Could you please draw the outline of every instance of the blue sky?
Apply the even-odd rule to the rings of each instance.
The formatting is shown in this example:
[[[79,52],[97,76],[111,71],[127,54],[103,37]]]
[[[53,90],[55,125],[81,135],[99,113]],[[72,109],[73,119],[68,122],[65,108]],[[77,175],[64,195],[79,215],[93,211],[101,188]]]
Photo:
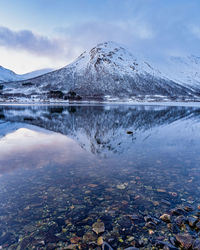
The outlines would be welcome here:
[[[79,55],[83,50],[88,49],[100,42],[110,40],[123,44],[134,54],[140,54],[152,58],[160,58],[173,55],[176,56],[182,56],[190,54],[200,55],[200,0],[88,0],[0,0],[0,65],[14,70],[18,73],[24,73],[36,69],[50,67],[58,68],[69,63]]]

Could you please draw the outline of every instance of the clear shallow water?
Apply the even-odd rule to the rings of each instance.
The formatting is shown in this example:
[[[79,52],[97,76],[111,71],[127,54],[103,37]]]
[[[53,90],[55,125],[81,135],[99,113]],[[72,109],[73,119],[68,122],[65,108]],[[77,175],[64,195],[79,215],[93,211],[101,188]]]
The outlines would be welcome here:
[[[184,228],[176,226],[170,231],[167,224],[159,221],[158,225],[149,227],[144,216],[150,216],[157,219],[163,214],[178,206],[183,207],[189,205],[195,209],[189,213],[184,214],[185,218],[191,215],[199,218],[198,205],[200,201],[200,108],[184,107],[133,106],[0,106],[0,245],[4,249],[61,249],[96,249],[98,236],[102,236],[104,241],[109,243],[114,249],[135,246],[142,249],[150,249],[161,241],[171,242],[178,232],[187,232],[196,239],[200,231],[185,224]],[[94,224],[99,220],[104,223],[105,230],[98,235],[92,231]],[[176,218],[172,217],[173,225]]]

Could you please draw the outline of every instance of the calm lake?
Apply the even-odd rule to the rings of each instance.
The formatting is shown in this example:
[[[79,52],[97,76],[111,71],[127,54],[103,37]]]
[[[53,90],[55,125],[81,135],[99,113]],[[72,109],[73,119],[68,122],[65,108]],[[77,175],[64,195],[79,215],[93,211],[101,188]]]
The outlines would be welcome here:
[[[200,199],[200,107],[185,107],[106,105],[58,106],[0,106],[0,249],[99,249],[103,248],[108,249],[102,242],[108,243],[113,249],[125,249],[132,246],[141,249],[178,249],[181,243],[175,238],[178,233],[188,233],[193,240],[199,237]],[[170,221],[165,222],[159,217],[166,213],[170,215]],[[190,217],[196,218],[195,224],[191,226],[189,222]],[[177,224],[177,218],[182,216],[183,221]]]

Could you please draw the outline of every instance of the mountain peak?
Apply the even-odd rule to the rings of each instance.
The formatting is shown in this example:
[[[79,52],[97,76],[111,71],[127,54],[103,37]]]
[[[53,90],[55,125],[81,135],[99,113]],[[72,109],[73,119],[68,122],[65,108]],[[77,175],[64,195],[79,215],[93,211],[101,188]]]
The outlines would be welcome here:
[[[166,96],[167,98],[181,96],[191,97],[191,90],[172,81],[157,70],[149,63],[144,60],[136,58],[125,48],[119,44],[111,41],[97,44],[96,46],[80,55],[74,62],[60,69],[38,77],[26,81],[18,82],[17,86],[12,83],[6,85],[6,86],[3,90],[6,94],[11,92],[22,93],[26,96],[45,96],[45,98],[55,98],[55,96],[60,94],[65,98],[69,98],[68,93],[74,93],[78,96],[84,99],[91,98],[105,98],[109,97],[126,98],[130,98],[150,96]]]

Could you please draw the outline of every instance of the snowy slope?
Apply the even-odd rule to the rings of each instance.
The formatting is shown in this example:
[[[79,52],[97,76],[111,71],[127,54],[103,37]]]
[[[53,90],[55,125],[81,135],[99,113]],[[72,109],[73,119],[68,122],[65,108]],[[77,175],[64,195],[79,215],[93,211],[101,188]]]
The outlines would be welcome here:
[[[3,82],[14,81],[21,80],[24,78],[22,78],[18,75],[12,71],[5,68],[1,66],[0,67],[0,83]]]
[[[105,42],[98,45],[90,50],[83,53],[71,64],[63,68],[35,78],[27,81],[15,82],[7,83],[3,89],[3,94],[15,94],[19,95],[22,94],[28,97],[32,95],[36,95],[48,98],[48,93],[51,91],[62,91],[65,95],[70,91],[74,91],[84,99],[91,98],[105,98],[105,96],[124,98],[131,98],[137,96],[144,96],[148,95],[159,96],[164,96],[169,98],[186,97],[190,97],[195,95],[191,90],[169,79],[166,75],[162,74],[151,66],[148,62],[140,60],[136,58],[119,44],[112,42]]]
[[[50,72],[54,70],[51,68],[46,68],[44,69],[37,70],[24,74],[19,76],[23,77],[23,79],[29,79],[34,78],[41,75],[49,73]]]
[[[200,90],[200,57],[199,57],[192,55],[191,56],[179,57],[171,57],[167,58],[157,65],[165,76],[170,79],[184,86],[191,88]]]
[[[51,72],[53,69],[48,68],[46,69],[37,70],[32,72],[20,75],[12,71],[1,66],[0,67],[0,83],[4,82],[17,81],[24,80],[36,77],[40,75],[42,75]]]

